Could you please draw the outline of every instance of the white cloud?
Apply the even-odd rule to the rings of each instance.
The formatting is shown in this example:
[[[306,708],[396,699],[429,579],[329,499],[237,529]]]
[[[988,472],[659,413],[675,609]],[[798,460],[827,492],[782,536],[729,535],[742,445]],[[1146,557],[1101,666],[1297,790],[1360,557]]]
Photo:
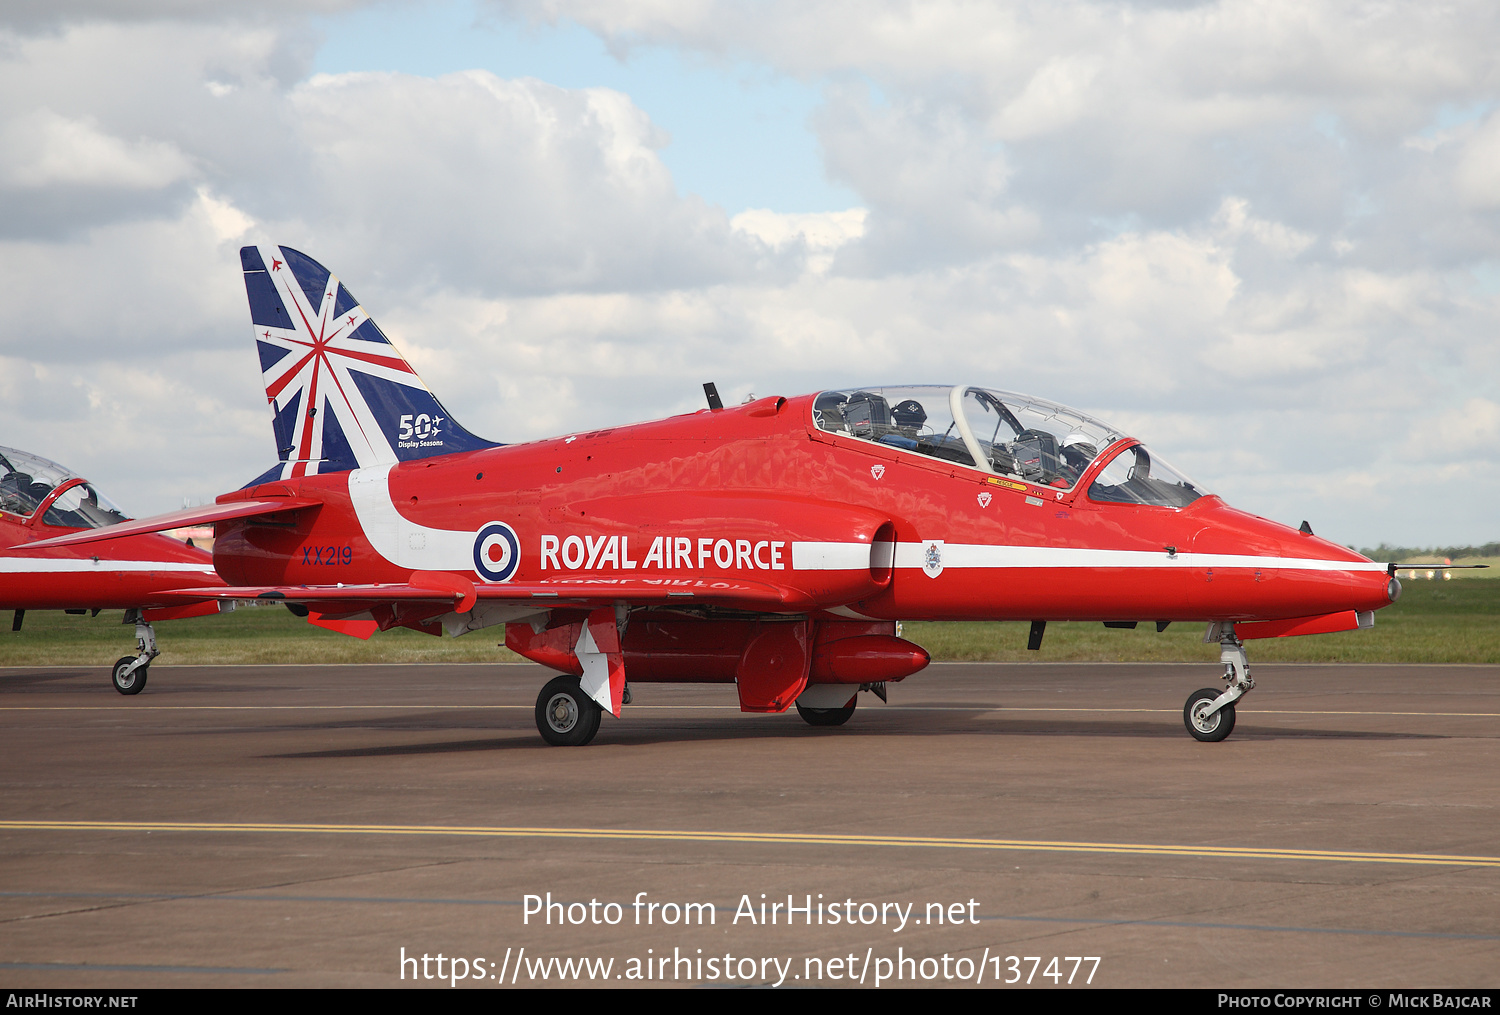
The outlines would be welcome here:
[[[1100,73],[1101,63],[1100,59],[1069,56],[1054,58],[1036,70],[1019,95],[1004,105],[995,117],[993,129],[996,136],[1009,141],[1045,133],[1064,127],[1084,117],[1091,106],[1090,86]]]
[[[629,288],[708,283],[753,269],[758,251],[736,239],[723,212],[680,194],[655,152],[661,133],[625,96],[607,89],[568,90],[530,79],[504,80],[484,71],[469,71],[432,79],[381,73],[318,76],[292,90],[286,99],[309,170],[303,177],[307,196],[292,207],[313,235],[333,237],[307,253],[337,261],[336,272],[404,273],[429,285],[436,270],[442,283],[481,292]]]
[[[1455,179],[1459,192],[1470,207],[1483,210],[1500,209],[1500,112],[1491,115],[1478,131],[1471,133],[1464,144],[1455,173]]]
[[[1451,461],[1472,461],[1475,457],[1493,460],[1495,448],[1500,447],[1500,402],[1482,397],[1473,397],[1439,415],[1428,424],[1414,429],[1405,446],[1411,454]]]
[[[226,243],[240,238],[255,225],[255,221],[235,207],[232,203],[216,198],[207,187],[198,187],[197,194],[201,213],[208,223],[213,232],[215,239],[221,243]]]
[[[1000,143],[990,160],[1006,166],[1006,201],[1047,220],[1047,235],[1086,242],[1091,222],[1138,215],[1146,225],[1179,226],[1212,213],[1227,194],[1240,194],[1296,230],[1319,232],[1358,207],[1355,195],[1386,213],[1361,228],[1386,232],[1383,243],[1360,246],[1365,255],[1410,258],[1413,252],[1390,234],[1419,227],[1452,209],[1452,187],[1412,187],[1423,166],[1390,157],[1406,138],[1437,125],[1451,109],[1486,101],[1500,70],[1500,8],[1483,0],[1441,5],[1371,4],[1350,0],[1221,0],[1186,5],[1083,0],[996,3],[823,0],[774,0],[750,6],[719,0],[662,0],[642,5],[588,0],[492,0],[492,6],[540,21],[574,20],[595,30],[618,49],[652,43],[766,62],[778,70],[816,81],[871,80],[894,110],[842,96],[817,122],[835,176],[858,191],[872,211],[871,236],[882,234],[887,216],[924,216],[948,194],[976,209],[997,209],[993,197],[972,202],[974,184],[988,176],[969,163],[955,167],[966,187],[936,170],[953,164],[954,142],[933,143],[935,123],[976,151]],[[863,175],[842,163],[850,134],[881,138],[881,153],[861,145]],[[902,182],[900,204],[887,201],[868,177]],[[933,171],[913,178],[907,166],[925,161]],[[1471,175],[1483,176],[1484,157],[1476,154]]]
[[[31,32],[55,30],[60,26],[92,21],[130,22],[147,22],[165,20],[219,21],[232,18],[299,15],[336,12],[379,2],[379,0],[215,0],[212,4],[199,0],[8,0],[0,12],[0,25]]]
[[[28,112],[6,123],[0,134],[0,186],[36,188],[59,184],[144,189],[158,189],[189,176],[193,169],[189,160],[172,144],[143,137],[130,141],[102,132],[91,117],[71,119],[44,108]]]
[[[1283,224],[1251,216],[1249,202],[1239,197],[1226,197],[1214,218],[1214,222],[1231,237],[1248,235],[1277,256],[1290,258],[1295,257],[1312,246],[1317,238],[1310,233],[1293,229]]]
[[[841,247],[864,236],[868,211],[862,207],[835,212],[805,213],[779,213],[769,209],[749,209],[733,217],[730,224],[733,229],[753,237],[774,250],[780,251],[799,245],[806,250],[808,269],[816,273],[825,273],[833,262],[833,255]]]

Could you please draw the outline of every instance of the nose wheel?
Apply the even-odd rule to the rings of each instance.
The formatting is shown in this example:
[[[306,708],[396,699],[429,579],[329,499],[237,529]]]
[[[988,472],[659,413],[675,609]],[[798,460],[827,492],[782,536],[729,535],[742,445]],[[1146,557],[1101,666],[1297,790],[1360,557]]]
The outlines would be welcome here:
[[[144,665],[136,666],[137,657],[126,656],[119,659],[114,665],[112,672],[112,684],[119,694],[130,695],[137,694],[144,689],[148,675],[148,666]]]
[[[1200,742],[1219,742],[1228,737],[1235,725],[1235,703],[1256,685],[1249,672],[1248,661],[1241,641],[1234,633],[1232,624],[1225,624],[1213,626],[1224,632],[1220,637],[1221,659],[1225,668],[1224,679],[1228,686],[1222,692],[1215,688],[1202,688],[1189,696],[1183,710],[1184,723],[1190,735]]]
[[[139,653],[136,657],[121,657],[114,665],[112,672],[112,685],[117,692],[126,695],[139,694],[144,688],[147,681],[149,663],[161,652],[157,647],[152,626],[140,618],[139,614],[133,611],[127,613],[126,622],[134,620]]]
[[[1235,711],[1232,703],[1223,705],[1216,710],[1211,709],[1221,693],[1217,688],[1203,688],[1190,695],[1184,708],[1184,721],[1189,733],[1200,742],[1220,742],[1232,732],[1235,722]]]

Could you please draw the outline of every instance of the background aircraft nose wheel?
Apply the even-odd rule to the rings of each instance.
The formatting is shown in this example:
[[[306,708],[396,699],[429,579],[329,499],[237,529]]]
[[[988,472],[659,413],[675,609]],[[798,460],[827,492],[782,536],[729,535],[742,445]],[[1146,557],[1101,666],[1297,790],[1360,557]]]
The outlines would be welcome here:
[[[127,695],[137,694],[143,689],[147,682],[148,666],[141,666],[133,672],[129,672],[129,668],[136,660],[137,656],[127,656],[119,659],[115,664],[112,671],[112,682],[114,687],[119,693]]]
[[[1216,688],[1205,688],[1194,692],[1187,700],[1183,711],[1185,725],[1192,736],[1202,742],[1220,742],[1229,735],[1235,724],[1235,713],[1233,703],[1228,703],[1212,715],[1204,716],[1203,713],[1222,693]]]
[[[602,708],[581,690],[578,679],[572,676],[559,676],[546,684],[538,696],[535,713],[538,730],[547,743],[554,746],[584,746],[593,739],[599,728],[602,715]]]
[[[855,705],[851,704],[845,707],[835,708],[815,708],[805,707],[799,703],[795,706],[802,719],[810,725],[827,727],[843,725],[851,718],[855,710]]]

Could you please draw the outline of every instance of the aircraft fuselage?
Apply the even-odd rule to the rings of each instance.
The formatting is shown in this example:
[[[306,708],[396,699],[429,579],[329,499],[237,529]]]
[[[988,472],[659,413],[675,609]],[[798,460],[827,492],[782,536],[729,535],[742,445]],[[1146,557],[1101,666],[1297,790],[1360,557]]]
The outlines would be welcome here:
[[[1379,609],[1390,601],[1387,569],[1335,543],[1232,508],[1213,495],[1179,508],[1093,501],[1087,474],[1068,491],[1003,477],[813,427],[808,395],[551,439],[323,476],[310,476],[264,484],[230,496],[319,498],[324,506],[298,512],[295,522],[220,521],[214,559],[220,573],[235,586],[402,582],[415,570],[476,574],[474,533],[493,521],[514,529],[520,555],[504,581],[575,581],[627,577],[688,582],[741,578],[789,586],[845,616],[883,620],[1261,620]]]

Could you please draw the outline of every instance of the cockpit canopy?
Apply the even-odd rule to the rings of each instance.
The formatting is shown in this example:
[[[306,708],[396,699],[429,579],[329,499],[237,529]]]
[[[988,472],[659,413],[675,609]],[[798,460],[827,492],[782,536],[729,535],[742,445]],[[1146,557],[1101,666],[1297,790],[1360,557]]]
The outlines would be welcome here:
[[[1103,456],[1108,462],[1089,487],[1089,498],[1096,501],[1182,507],[1205,493],[1138,444],[1122,450],[1126,436],[1105,423],[1070,408],[1026,395],[962,385],[864,388],[820,393],[814,401],[814,422],[821,430],[866,440],[999,475],[1064,490],[1072,489],[1096,458]]]
[[[97,528],[122,522],[128,517],[87,482],[62,465],[19,450],[0,447],[0,511],[27,517],[33,515],[58,488],[65,488],[48,506],[42,518],[44,524],[58,527]]]

